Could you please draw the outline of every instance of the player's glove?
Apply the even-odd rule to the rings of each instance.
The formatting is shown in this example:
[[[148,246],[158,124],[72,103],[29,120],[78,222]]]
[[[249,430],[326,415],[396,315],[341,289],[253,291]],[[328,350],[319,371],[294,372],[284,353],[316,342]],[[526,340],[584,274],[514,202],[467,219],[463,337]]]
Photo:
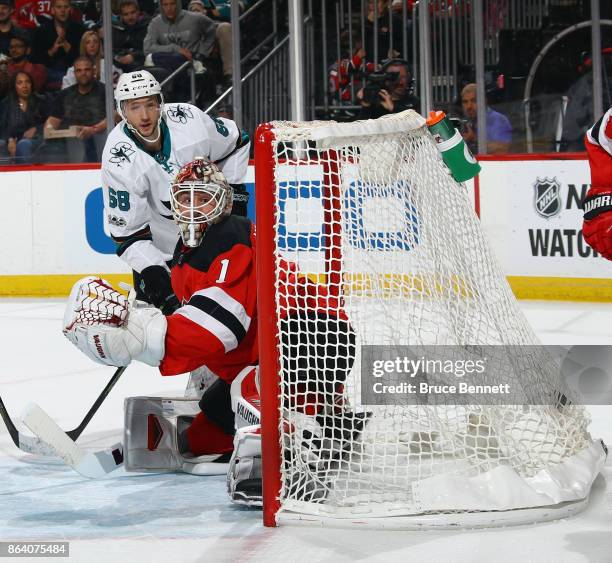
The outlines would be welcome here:
[[[179,308],[180,304],[177,298],[174,294],[171,286],[170,275],[165,267],[158,265],[154,265],[146,268],[140,273],[141,279],[139,290],[144,296],[147,301],[161,310],[164,315],[169,315]]]
[[[608,260],[612,260],[612,188],[608,187],[591,187],[583,203],[584,214],[583,235],[587,243],[595,250]]]
[[[165,346],[166,320],[160,310],[152,307],[138,309],[132,309],[126,322],[120,326],[115,326],[102,324],[90,325],[74,324],[70,330],[65,329],[64,334],[79,349],[95,362],[112,366],[126,366],[133,360],[138,360],[155,367],[159,365],[164,356]]]
[[[247,211],[249,198],[249,194],[244,185],[245,184],[231,184],[234,193],[233,198],[232,215],[247,216]]]
[[[157,367],[163,358],[165,349],[166,320],[162,312],[153,307],[138,307],[132,292],[128,298],[118,292],[105,280],[91,275],[76,282],[68,299],[64,319],[63,334],[81,351],[94,361],[105,365],[118,366],[125,366],[135,359]]]

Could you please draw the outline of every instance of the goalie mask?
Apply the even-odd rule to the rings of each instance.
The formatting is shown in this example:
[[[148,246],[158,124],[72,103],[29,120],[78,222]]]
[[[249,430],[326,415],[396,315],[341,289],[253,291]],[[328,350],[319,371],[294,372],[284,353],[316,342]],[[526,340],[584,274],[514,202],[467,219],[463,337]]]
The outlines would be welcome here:
[[[200,244],[207,226],[218,222],[230,215],[233,201],[233,190],[223,174],[215,164],[204,158],[197,158],[180,169],[171,188],[171,204],[173,215],[180,228],[181,237],[185,246],[196,247]]]

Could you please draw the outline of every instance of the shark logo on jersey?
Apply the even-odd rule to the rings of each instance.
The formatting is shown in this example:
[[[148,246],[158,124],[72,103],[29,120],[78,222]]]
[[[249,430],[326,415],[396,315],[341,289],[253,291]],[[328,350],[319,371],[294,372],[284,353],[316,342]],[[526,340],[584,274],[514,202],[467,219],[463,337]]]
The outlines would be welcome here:
[[[163,206],[167,208],[170,212],[171,210],[171,206],[170,201],[168,201],[160,200]],[[169,215],[165,215],[162,213],[159,214],[164,218],[172,220],[173,219],[173,215],[171,214]]]
[[[109,214],[108,216],[107,214],[107,219],[109,224],[112,225],[119,227],[123,227],[127,224],[124,218]]]
[[[111,163],[116,164],[119,168],[123,164],[131,162],[130,158],[135,152],[131,144],[124,141],[119,141],[115,146],[110,149],[110,152],[113,156],[109,159]]]
[[[173,108],[169,108],[166,112],[168,118],[172,121],[183,124],[187,123],[188,119],[193,119],[193,112],[187,107],[179,105]]]

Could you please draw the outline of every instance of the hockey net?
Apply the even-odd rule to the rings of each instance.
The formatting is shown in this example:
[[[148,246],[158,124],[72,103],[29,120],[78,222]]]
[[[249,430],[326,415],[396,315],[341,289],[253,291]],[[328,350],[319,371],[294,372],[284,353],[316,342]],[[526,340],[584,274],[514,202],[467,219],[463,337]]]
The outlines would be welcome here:
[[[260,345],[264,472],[264,522],[269,525],[292,519],[364,522],[400,528],[521,523],[566,515],[582,507],[605,456],[600,443],[590,439],[586,412],[562,386],[519,307],[485,239],[467,187],[452,180],[420,115],[410,111],[372,121],[341,124],[330,122],[274,122],[260,127],[256,135],[256,171]],[[416,351],[432,346],[497,345],[500,363],[513,363],[517,383],[504,405],[454,403],[369,405],[361,401],[362,351],[366,345],[404,346]],[[304,279],[319,282],[327,295],[325,317],[346,316],[355,337],[354,346],[346,340],[347,327],[334,322],[287,322],[286,284],[303,284]],[[507,346],[528,350],[524,357],[508,360]],[[288,263],[300,273],[292,277]]]

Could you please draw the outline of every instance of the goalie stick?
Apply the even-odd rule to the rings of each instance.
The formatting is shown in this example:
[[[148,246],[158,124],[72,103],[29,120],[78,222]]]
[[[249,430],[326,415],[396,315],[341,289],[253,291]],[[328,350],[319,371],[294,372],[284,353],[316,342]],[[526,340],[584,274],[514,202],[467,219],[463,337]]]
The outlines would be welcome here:
[[[123,452],[121,443],[116,444],[107,450],[96,452],[89,452],[82,449],[56,424],[54,420],[35,403],[30,403],[23,412],[21,418],[25,425],[43,442],[49,445],[55,453],[67,464],[81,475],[88,478],[101,478],[114,471],[123,464]]]
[[[47,456],[53,456],[57,455],[55,451],[37,437],[26,436],[19,432],[9,414],[0,396],[0,414],[15,445],[21,450],[29,453]],[[77,440],[121,376],[125,370],[127,366],[123,366],[118,368],[85,416],[80,424],[75,428],[64,433],[73,441]]]

